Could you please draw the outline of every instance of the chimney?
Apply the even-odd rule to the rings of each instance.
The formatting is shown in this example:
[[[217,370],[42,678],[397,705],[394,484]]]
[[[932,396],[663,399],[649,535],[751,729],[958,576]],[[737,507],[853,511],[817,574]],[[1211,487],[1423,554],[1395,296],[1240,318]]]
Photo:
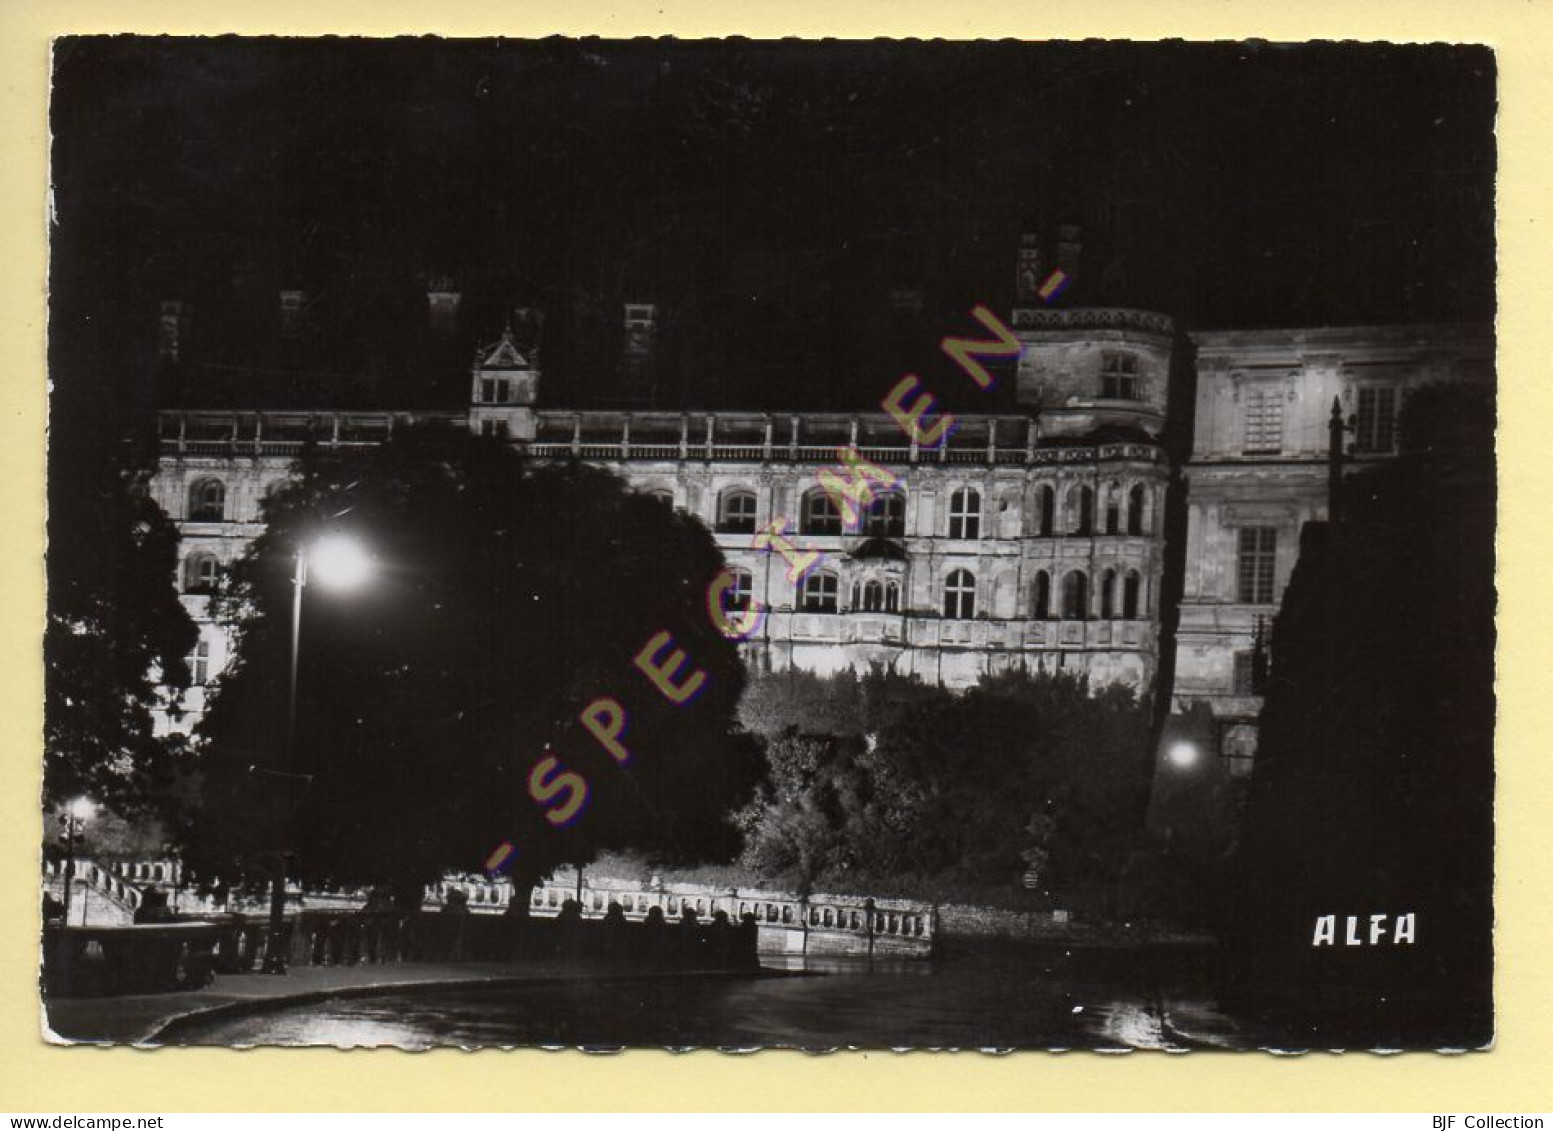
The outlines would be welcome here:
[[[179,300],[165,300],[161,302],[158,329],[157,354],[159,360],[171,363],[179,363],[188,347],[190,323],[190,306]]]
[[[1039,300],[1039,290],[1042,284],[1040,242],[1038,235],[1027,233],[1021,236],[1016,273],[1016,303],[1020,305],[1033,304]]]
[[[651,403],[656,392],[653,388],[652,357],[657,330],[656,308],[653,304],[627,303],[624,307],[624,340],[620,368],[623,395],[635,399],[645,398],[647,403]]]
[[[1079,271],[1082,248],[1080,229],[1077,225],[1064,224],[1059,227],[1059,235],[1057,249],[1057,266],[1071,279],[1076,279]]]
[[[640,359],[644,361],[650,355],[656,332],[656,313],[654,305],[627,303],[624,308],[624,319],[625,339],[624,356],[628,359]]]
[[[279,292],[280,337],[285,340],[294,340],[301,337],[304,327],[308,293],[302,290],[283,290]]]
[[[428,324],[430,331],[440,335],[451,335],[456,333],[462,296],[451,277],[435,276],[427,282]]]

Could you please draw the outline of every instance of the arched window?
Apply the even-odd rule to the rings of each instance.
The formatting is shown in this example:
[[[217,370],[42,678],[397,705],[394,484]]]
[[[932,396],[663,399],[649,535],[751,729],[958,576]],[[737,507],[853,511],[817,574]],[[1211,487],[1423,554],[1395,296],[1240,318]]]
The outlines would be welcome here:
[[[219,576],[219,562],[213,554],[203,551],[197,551],[190,554],[185,562],[184,577],[184,590],[189,593],[211,593],[215,591]]]
[[[1050,576],[1045,570],[1037,572],[1035,579],[1033,609],[1033,615],[1035,619],[1042,620],[1049,619],[1051,606]]]
[[[756,497],[752,492],[736,490],[725,492],[722,498],[718,526],[719,532],[732,533],[753,533],[756,528]]]
[[[951,498],[949,533],[950,539],[976,539],[980,537],[980,523],[981,505],[979,493],[972,488],[963,488],[954,492]]]
[[[1127,534],[1132,535],[1142,535],[1144,528],[1144,509],[1146,494],[1142,484],[1135,484],[1129,492],[1128,499],[1127,522]]]
[[[896,582],[891,581],[886,584],[885,597],[885,611],[889,613],[897,613],[899,609],[899,587]]]
[[[1088,619],[1088,579],[1085,573],[1075,570],[1067,574],[1063,579],[1062,594],[1062,614],[1064,619]]]
[[[1051,536],[1054,528],[1055,493],[1051,485],[1043,485],[1038,489],[1039,536]]]
[[[1072,531],[1074,535],[1091,535],[1094,530],[1094,491],[1089,485],[1082,485],[1073,491],[1070,498],[1074,509]]]
[[[944,591],[944,617],[952,619],[970,619],[974,617],[976,592],[975,581],[972,575],[966,570],[956,570],[949,575],[946,581]]]
[[[224,521],[225,488],[221,481],[214,479],[202,479],[190,486],[188,501],[188,517],[190,521]]]
[[[1100,617],[1104,620],[1113,619],[1115,613],[1114,604],[1116,576],[1115,571],[1109,569],[1104,572],[1102,579],[1100,596],[1101,606]]]
[[[874,498],[867,511],[866,532],[871,536],[893,538],[905,538],[905,501],[903,496],[897,492],[890,492]]]
[[[1120,488],[1118,484],[1113,484],[1107,489],[1106,499],[1105,522],[1104,530],[1107,535],[1115,535],[1121,533],[1121,507]]]
[[[884,604],[884,589],[881,583],[875,580],[870,580],[864,584],[862,592],[864,610],[870,612],[878,612],[883,610]]]
[[[809,574],[803,581],[801,595],[801,607],[804,611],[826,613],[837,613],[838,587],[836,574],[826,572],[815,572]]]
[[[814,491],[804,498],[802,514],[802,533],[816,535],[840,535],[843,530],[842,516],[834,500],[825,491]]]
[[[1141,598],[1141,577],[1138,571],[1132,569],[1127,573],[1124,583],[1123,608],[1123,618],[1128,619],[1137,619],[1143,614]]]

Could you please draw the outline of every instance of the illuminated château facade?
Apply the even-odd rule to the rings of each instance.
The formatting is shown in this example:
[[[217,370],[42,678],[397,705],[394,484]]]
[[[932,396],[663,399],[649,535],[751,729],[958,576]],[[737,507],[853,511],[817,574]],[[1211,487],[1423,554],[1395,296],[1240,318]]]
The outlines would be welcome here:
[[[1255,744],[1257,650],[1294,566],[1302,523],[1325,517],[1328,422],[1334,397],[1346,419],[1350,466],[1388,457],[1395,447],[1395,417],[1410,387],[1435,380],[1493,380],[1492,332],[1465,325],[1180,333],[1165,315],[1129,309],[1044,306],[1022,252],[1018,304],[1008,321],[1021,349],[1012,373],[1016,411],[960,415],[942,444],[916,445],[889,412],[842,413],[565,409],[540,406],[541,369],[522,322],[476,353],[463,406],[402,412],[169,410],[160,414],[161,459],[150,489],[183,534],[179,584],[202,635],[193,663],[196,685],[210,682],[228,662],[230,641],[207,607],[219,573],[260,532],[261,499],[288,476],[304,441],[342,450],[378,443],[412,422],[438,420],[503,438],[536,460],[580,459],[603,467],[707,524],[737,575],[737,593],[770,610],[744,652],[756,670],[863,671],[876,665],[958,689],[1004,670],[1073,671],[1154,694],[1160,673],[1172,676],[1171,711],[1212,716],[1214,744],[1233,772],[1248,771]],[[896,483],[878,491],[859,528],[851,531],[816,477],[847,447],[891,473]],[[794,583],[780,554],[756,547],[757,533],[784,518],[790,542],[822,554],[820,564]],[[652,346],[654,306],[626,307],[626,360],[641,369]],[[178,350],[187,335],[186,308],[169,302],[163,309],[162,347]],[[444,283],[427,293],[430,327],[447,324],[459,301]],[[184,696],[183,729],[198,719],[204,690]],[[296,311],[286,292],[282,320]]]

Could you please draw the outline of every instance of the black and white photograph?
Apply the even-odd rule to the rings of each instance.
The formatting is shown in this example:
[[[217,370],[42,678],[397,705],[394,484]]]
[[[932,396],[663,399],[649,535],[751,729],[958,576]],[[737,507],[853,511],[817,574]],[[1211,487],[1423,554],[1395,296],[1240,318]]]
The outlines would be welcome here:
[[[1260,41],[74,36],[53,40],[49,105],[48,421],[38,1004],[44,1039],[59,1045],[757,1049],[1145,1050],[1224,1054],[1489,1049],[1494,1043],[1497,58],[1489,45]]]

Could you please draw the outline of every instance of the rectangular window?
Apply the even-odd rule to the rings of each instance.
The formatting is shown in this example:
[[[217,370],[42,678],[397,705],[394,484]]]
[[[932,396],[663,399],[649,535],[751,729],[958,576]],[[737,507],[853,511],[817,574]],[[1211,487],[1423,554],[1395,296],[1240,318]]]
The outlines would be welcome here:
[[[949,532],[950,539],[971,540],[979,539],[980,501],[979,492],[967,488],[955,491],[951,497]]]
[[[1135,354],[1108,352],[1103,355],[1101,397],[1105,399],[1134,400],[1138,399],[1137,382],[1137,362]]]
[[[801,595],[801,607],[805,612],[836,613],[838,609],[838,586],[837,579],[834,574],[812,573],[804,580]]]
[[[1244,527],[1239,530],[1238,551],[1238,601],[1245,604],[1273,604],[1277,533],[1274,527]]]
[[[1358,409],[1355,448],[1361,452],[1389,452],[1393,450],[1395,426],[1395,388],[1373,386],[1361,388],[1358,395]]]
[[[1276,388],[1253,388],[1247,390],[1245,402],[1245,432],[1243,452],[1247,454],[1273,454],[1281,452],[1283,436],[1283,390]]]
[[[1235,652],[1233,659],[1234,663],[1233,674],[1233,693],[1238,696],[1249,696],[1254,694],[1253,687],[1254,682],[1253,671],[1253,652]]]

